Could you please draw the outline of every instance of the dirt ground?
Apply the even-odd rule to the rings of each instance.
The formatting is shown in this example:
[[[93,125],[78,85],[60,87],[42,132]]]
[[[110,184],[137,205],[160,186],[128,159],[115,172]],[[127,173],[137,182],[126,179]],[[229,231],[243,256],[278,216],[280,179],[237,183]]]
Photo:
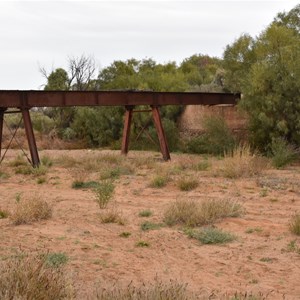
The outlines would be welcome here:
[[[16,150],[9,150],[0,170],[5,176],[0,176],[0,209],[12,211],[17,198],[43,198],[53,206],[53,215],[51,219],[26,225],[13,226],[9,218],[0,219],[0,258],[4,259],[13,255],[19,250],[28,252],[45,251],[66,254],[69,259],[66,265],[66,271],[71,276],[80,295],[84,295],[91,292],[97,284],[104,286],[112,283],[127,284],[131,281],[135,284],[152,282],[156,278],[165,281],[172,279],[182,283],[187,283],[189,289],[203,295],[230,295],[235,292],[262,293],[270,299],[300,299],[300,254],[292,250],[291,243],[300,247],[300,237],[290,233],[288,226],[290,219],[296,212],[300,213],[300,167],[296,165],[280,170],[268,169],[262,175],[249,178],[229,179],[216,175],[214,168],[223,163],[220,159],[182,154],[172,154],[171,162],[162,162],[160,153],[148,152],[129,152],[129,156],[121,161],[119,151],[81,150],[45,150],[40,152],[40,157],[49,156],[54,163],[38,183],[40,177],[36,175],[15,174],[15,169],[10,164],[20,152]],[[226,218],[214,225],[235,234],[238,238],[233,242],[221,245],[203,245],[199,242],[189,238],[183,233],[182,228],[164,226],[156,230],[142,231],[139,225],[146,220],[157,223],[163,223],[163,213],[168,204],[182,196],[200,201],[207,198],[236,200],[244,206],[246,213],[239,218]],[[95,201],[93,191],[89,189],[72,189],[72,183],[76,180],[100,180],[102,169],[96,170],[90,162],[102,155],[109,169],[109,160],[116,164],[125,164],[130,171],[114,179],[116,187],[114,198],[115,204],[126,220],[125,225],[111,224],[102,224],[99,216],[102,212]],[[178,188],[177,181],[182,175],[198,180],[198,187],[192,191],[184,192]],[[150,187],[150,182],[154,175],[162,172],[171,172],[170,180],[165,187],[157,188]],[[209,162],[209,168],[203,171],[192,168],[198,163],[205,160]],[[139,213],[144,210],[152,210],[153,216],[140,218]],[[146,241],[150,247],[136,247],[137,241]],[[131,232],[130,236],[126,238],[118,236],[123,232]],[[85,160],[85,164],[75,163]]]

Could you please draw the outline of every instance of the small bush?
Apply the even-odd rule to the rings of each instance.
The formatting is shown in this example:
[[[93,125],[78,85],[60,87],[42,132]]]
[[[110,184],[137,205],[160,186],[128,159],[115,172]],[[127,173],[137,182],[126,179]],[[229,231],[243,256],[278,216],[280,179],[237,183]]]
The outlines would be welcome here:
[[[140,226],[141,230],[145,231],[154,230],[158,229],[162,227],[162,224],[153,223],[148,221],[143,222]]]
[[[28,199],[20,200],[20,201],[16,203],[16,207],[15,208],[12,212],[10,216],[10,218],[14,225],[27,224],[34,222],[51,218],[52,214],[52,209],[47,202],[43,200],[36,197],[32,199]]]
[[[200,162],[193,166],[193,169],[196,171],[205,171],[209,169],[211,165],[209,161],[208,160],[204,160]]]
[[[43,156],[41,159],[41,164],[46,167],[51,167],[53,164],[53,162],[49,156]]]
[[[157,175],[151,180],[150,187],[155,188],[161,188],[167,185],[167,184],[169,180],[169,178],[165,175]]]
[[[121,169],[118,167],[114,167],[116,168],[109,168],[105,169],[101,172],[100,177],[101,180],[114,179],[118,179],[120,177],[121,173]]]
[[[212,223],[222,218],[229,217],[236,217],[242,214],[244,210],[240,204],[234,201],[228,200],[216,200],[212,199],[204,200],[201,202],[197,202],[192,200],[184,199],[180,199],[172,203],[168,206],[164,213],[164,221],[167,225],[171,226],[177,224],[179,224],[190,227],[200,226]]]
[[[105,288],[97,289],[96,296],[92,299],[103,300],[138,300],[136,299],[145,300],[193,300],[198,299],[194,294],[187,290],[187,284],[182,284],[175,281],[171,281],[165,283],[156,279],[153,284],[145,283],[140,286],[134,286],[130,283],[127,287],[119,287],[116,285],[112,285],[111,288]]]
[[[283,167],[291,163],[296,160],[298,155],[299,155],[299,150],[295,147],[288,143],[286,140],[282,139],[275,139],[272,141],[271,148],[271,157],[273,166],[278,169]]]
[[[48,253],[45,258],[45,261],[48,266],[56,268],[60,267],[62,265],[66,264],[68,260],[68,256],[64,253]]]
[[[1,270],[0,275],[0,299],[4,300],[17,299],[53,300],[60,299],[70,299],[70,291],[68,291],[68,284],[62,268],[55,268],[55,269],[47,267],[45,261],[45,255],[38,255],[30,256],[23,254],[0,263]]]
[[[72,184],[72,188],[75,189],[84,189],[95,188],[99,187],[99,183],[94,181],[87,181],[87,182],[75,180]]]
[[[149,217],[153,215],[151,214],[153,214],[151,210],[144,210],[140,212],[139,211],[139,216],[142,217]]]
[[[221,174],[227,178],[231,178],[248,177],[261,174],[263,170],[267,168],[267,163],[265,159],[259,155],[252,153],[250,147],[246,145],[240,145],[233,150],[233,151],[226,154],[224,160],[222,161],[222,165]]]
[[[223,231],[217,228],[209,227],[208,228],[198,229],[192,229],[186,230],[186,234],[191,238],[197,239],[199,241],[203,244],[221,244],[230,242],[236,239],[236,236],[230,233],[226,232]]]
[[[292,233],[300,236],[300,216],[299,214],[295,214],[297,215],[293,216],[289,224],[289,228]]]
[[[1,210],[0,208],[0,219],[3,219],[8,217],[8,212],[4,210]]]
[[[149,247],[150,245],[150,243],[142,240],[140,242],[139,240],[136,244],[136,247]]]
[[[115,186],[114,185],[111,181],[102,181],[104,182],[100,182],[98,187],[93,190],[94,191],[95,199],[101,209],[102,209],[106,208],[109,202],[112,198],[114,193]]]
[[[121,212],[115,207],[112,208],[106,211],[101,213],[100,218],[101,222],[104,223],[115,223],[119,225],[125,225],[125,220]]]
[[[181,178],[178,182],[178,188],[182,191],[189,191],[195,189],[198,185],[198,181],[194,179],[186,178]]]
[[[127,238],[132,235],[131,234],[130,232],[123,232],[119,234],[120,237]]]
[[[18,155],[15,159],[10,162],[9,165],[13,167],[25,166],[28,165],[28,161],[25,160],[24,156],[20,155]]]

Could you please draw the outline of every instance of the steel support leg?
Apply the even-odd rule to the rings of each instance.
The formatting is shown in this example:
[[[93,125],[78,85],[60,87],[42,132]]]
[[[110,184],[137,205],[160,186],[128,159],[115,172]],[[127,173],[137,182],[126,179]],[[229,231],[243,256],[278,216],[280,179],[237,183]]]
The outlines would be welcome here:
[[[165,161],[170,160],[170,156],[169,149],[168,147],[166,138],[162,124],[158,107],[156,106],[152,106],[152,113],[154,122],[158,136],[160,145],[161,152]]]
[[[6,109],[0,109],[0,160],[1,158],[1,154],[2,144],[3,128],[4,117],[4,113]]]
[[[34,135],[32,124],[29,112],[29,109],[22,109],[22,113],[24,125],[28,142],[29,147],[31,155],[32,161],[32,163],[34,167],[38,167],[40,163],[38,152]]]
[[[127,155],[128,151],[129,141],[131,125],[132,117],[133,110],[134,106],[126,106],[125,118],[123,132],[122,141],[121,152],[123,155]]]

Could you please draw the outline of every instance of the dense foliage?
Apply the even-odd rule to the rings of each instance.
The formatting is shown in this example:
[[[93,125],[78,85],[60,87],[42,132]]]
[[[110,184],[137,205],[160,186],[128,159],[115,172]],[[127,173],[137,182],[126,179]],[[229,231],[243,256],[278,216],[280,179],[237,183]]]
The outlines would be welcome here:
[[[300,4],[289,12],[279,13],[271,24],[255,38],[247,34],[243,34],[225,49],[222,59],[214,58],[207,55],[196,54],[186,59],[179,65],[174,62],[158,63],[152,59],[137,60],[133,58],[125,61],[115,61],[107,67],[100,70],[97,75],[93,58],[84,56],[70,59],[68,70],[59,68],[47,75],[45,90],[140,90],[163,91],[194,91],[219,92],[223,91],[242,92],[242,99],[239,105],[249,114],[249,122],[250,138],[253,145],[263,151],[272,153],[272,146],[279,138],[297,146],[300,146],[300,103],[299,99],[300,83]],[[67,140],[77,138],[84,139],[92,146],[107,146],[120,139],[123,120],[123,108],[119,107],[109,108],[84,108],[52,109],[46,111],[47,115],[54,120],[59,135]],[[177,147],[178,135],[176,123],[183,107],[162,107],[161,112],[167,135],[172,151]],[[213,135],[206,134],[189,146],[189,151],[202,152],[205,147],[211,149]],[[132,132],[133,140],[137,137],[141,129],[152,118],[147,114],[135,114]],[[147,126],[148,134],[143,134],[141,138],[148,141],[134,144],[138,148],[149,143],[149,139],[158,142],[152,122]],[[229,132],[224,129],[229,140],[225,148],[218,148],[218,154],[234,144]]]

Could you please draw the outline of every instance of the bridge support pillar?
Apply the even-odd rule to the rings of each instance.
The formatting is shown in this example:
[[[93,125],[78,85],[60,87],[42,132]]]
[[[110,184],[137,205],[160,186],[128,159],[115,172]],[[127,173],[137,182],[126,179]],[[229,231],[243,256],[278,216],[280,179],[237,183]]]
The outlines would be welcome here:
[[[1,155],[2,143],[3,129],[4,117],[4,113],[6,109],[7,108],[0,108],[0,161],[1,159]]]
[[[40,163],[37,147],[34,135],[32,124],[29,112],[29,109],[25,108],[22,108],[21,110],[26,134],[29,148],[31,155],[32,163],[33,167],[38,167]]]
[[[125,109],[126,109],[125,116],[124,124],[122,141],[121,152],[123,155],[127,155],[128,151],[129,141],[131,125],[132,117],[133,110],[134,106],[126,106]]]

